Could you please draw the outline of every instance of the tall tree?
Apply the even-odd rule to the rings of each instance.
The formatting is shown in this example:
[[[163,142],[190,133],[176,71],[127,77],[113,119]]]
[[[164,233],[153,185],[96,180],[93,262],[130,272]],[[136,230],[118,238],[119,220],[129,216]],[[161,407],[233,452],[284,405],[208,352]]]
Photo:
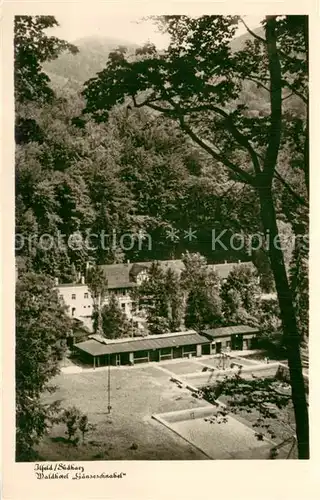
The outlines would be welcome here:
[[[269,255],[280,307],[292,387],[299,455],[301,459],[309,457],[309,435],[308,412],[300,354],[301,335],[298,329],[292,297],[279,238],[272,182],[277,178],[302,204],[307,202],[295,192],[277,169],[279,151],[282,145],[282,132],[286,124],[283,117],[283,99],[292,93],[305,104],[308,84],[308,51],[305,43],[299,43],[307,40],[305,16],[267,16],[263,22],[265,37],[254,36],[254,43],[247,43],[243,50],[231,54],[230,43],[236,31],[238,18],[218,16],[203,16],[195,19],[184,16],[164,16],[161,20],[164,30],[171,36],[171,42],[167,50],[160,53],[150,44],[140,51],[136,59],[127,60],[123,51],[110,54],[106,69],[86,84],[84,92],[87,102],[85,111],[91,113],[101,122],[107,119],[110,108],[130,98],[134,107],[146,106],[177,121],[184,132],[214,160],[228,169],[232,178],[246,183],[254,188],[260,207],[260,214],[263,230],[270,238]],[[251,81],[260,88],[264,88],[271,109],[263,116],[258,117],[240,100],[243,80]],[[307,185],[308,166],[304,160],[303,169]]]
[[[147,311],[148,327],[151,334],[158,334],[180,330],[182,324],[184,308],[183,299],[183,293],[180,284],[179,274],[171,268],[164,270],[158,261],[154,261],[148,270],[146,279],[140,285],[136,293],[138,301],[144,300]]]
[[[108,288],[108,283],[101,268],[97,266],[92,266],[87,270],[86,277],[87,284],[91,294],[93,302],[93,320],[96,315],[96,322],[93,323],[96,327],[96,333],[102,334],[103,330],[102,323],[102,306],[107,294]]]
[[[102,308],[101,314],[102,318],[102,332],[104,337],[113,339],[123,337],[129,335],[130,330],[130,326],[126,316],[122,311],[119,305],[119,303],[115,295],[111,294],[107,304],[105,304]]]
[[[41,402],[41,394],[45,391],[53,392],[55,388],[49,381],[59,373],[59,363],[63,356],[66,334],[71,328],[70,322],[54,288],[54,283],[46,277],[31,273],[24,273],[18,280],[16,284],[16,457],[18,461],[27,461],[32,460],[34,447],[45,433],[50,423],[50,417],[54,415],[55,404],[48,406]]]
[[[169,321],[169,306],[167,296],[165,289],[165,282],[166,276],[159,262],[153,262],[148,270],[146,279],[141,283],[138,289],[139,297],[144,301],[147,312],[147,323],[148,329],[151,334],[158,334],[170,332]]]
[[[220,295],[220,282],[219,278],[215,272],[208,269],[206,259],[198,253],[192,254],[188,252],[182,257],[185,267],[181,274],[181,279],[182,287],[185,293],[185,326],[201,330],[206,327],[218,326],[222,320],[222,315]]]
[[[223,303],[224,321],[228,324],[251,323],[258,324],[259,320],[257,316],[257,311],[259,307],[259,300],[261,293],[260,287],[257,282],[257,273],[250,267],[243,264],[243,265],[235,267],[229,274],[226,280],[222,285],[221,290],[221,296]]]
[[[171,332],[179,331],[181,328],[183,322],[184,308],[183,292],[181,287],[180,278],[177,272],[169,268],[165,275],[165,293],[167,297],[168,303],[168,309],[169,327]]]

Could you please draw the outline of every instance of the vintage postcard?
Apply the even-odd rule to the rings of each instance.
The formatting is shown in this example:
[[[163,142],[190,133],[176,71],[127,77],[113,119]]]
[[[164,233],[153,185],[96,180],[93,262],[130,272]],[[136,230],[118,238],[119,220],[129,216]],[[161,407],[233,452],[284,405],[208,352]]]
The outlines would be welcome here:
[[[316,498],[319,487],[319,439],[317,435],[317,279],[317,198],[318,70],[319,14],[317,2],[205,2],[4,2],[2,6],[2,197],[3,396],[3,499],[27,498],[208,499],[218,495],[229,498]]]

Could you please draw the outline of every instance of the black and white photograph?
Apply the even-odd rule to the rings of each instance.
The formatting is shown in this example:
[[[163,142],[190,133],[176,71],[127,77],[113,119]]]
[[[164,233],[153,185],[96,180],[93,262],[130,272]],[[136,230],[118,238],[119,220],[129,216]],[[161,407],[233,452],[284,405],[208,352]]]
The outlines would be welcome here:
[[[309,460],[309,23],[309,15],[191,14],[111,15],[91,8],[90,3],[74,17],[67,8],[58,15],[14,15],[15,234],[15,462],[40,462],[36,474],[51,479],[70,474],[62,463],[73,462],[72,479],[85,479],[85,473],[76,462],[121,461]],[[45,463],[61,463],[56,473]]]

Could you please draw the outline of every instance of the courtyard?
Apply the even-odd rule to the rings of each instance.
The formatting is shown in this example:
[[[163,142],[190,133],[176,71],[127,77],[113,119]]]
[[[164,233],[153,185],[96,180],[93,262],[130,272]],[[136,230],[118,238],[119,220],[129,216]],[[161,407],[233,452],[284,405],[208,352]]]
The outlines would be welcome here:
[[[45,398],[46,401],[61,400],[62,407],[69,407],[74,405],[87,415],[91,424],[96,424],[96,429],[88,433],[85,443],[74,447],[66,441],[65,425],[54,425],[51,434],[43,439],[39,446],[38,451],[43,460],[57,461],[62,460],[194,460],[208,459],[205,455],[182,438],[162,426],[150,417],[155,413],[187,409],[203,405],[203,401],[196,400],[187,389],[181,389],[171,382],[168,373],[152,366],[137,368],[115,368],[111,370],[111,411],[108,415],[107,386],[108,370],[99,370],[58,376],[53,382],[59,387],[56,393]]]
[[[50,434],[39,443],[38,452],[42,460],[58,461],[63,460],[183,460],[238,459],[245,458],[258,459],[267,458],[271,444],[257,442],[249,419],[229,417],[227,423],[210,425],[204,418],[182,419],[167,425],[153,417],[167,413],[201,411],[207,407],[209,414],[213,406],[207,402],[194,396],[190,390],[173,379],[178,379],[184,384],[208,382],[212,376],[211,372],[202,373],[203,368],[212,366],[216,361],[212,359],[192,359],[159,363],[130,367],[110,367],[111,389],[111,410],[108,414],[108,371],[106,367],[98,369],[83,369],[76,373],[62,373],[53,381],[58,388],[55,393],[44,398],[45,402],[60,400],[63,408],[75,406],[89,417],[89,422],[96,427],[88,432],[84,444],[80,441],[76,447],[67,441],[65,424],[55,424]]]

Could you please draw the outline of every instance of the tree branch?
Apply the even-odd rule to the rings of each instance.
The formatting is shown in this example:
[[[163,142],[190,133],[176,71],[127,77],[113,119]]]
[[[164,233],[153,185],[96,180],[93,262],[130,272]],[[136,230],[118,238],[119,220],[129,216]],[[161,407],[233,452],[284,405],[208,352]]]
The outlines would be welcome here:
[[[309,206],[305,199],[303,198],[297,193],[294,190],[288,183],[281,175],[276,169],[275,171],[275,176],[283,185],[290,193],[296,200],[298,203],[306,207],[308,207]]]
[[[294,93],[293,90],[290,94],[283,98],[282,97],[282,102],[291,97],[295,94]]]
[[[189,135],[194,134],[193,140],[206,149],[210,154],[223,163],[234,171],[237,169],[237,174],[243,177],[243,172],[250,177],[250,181],[246,180],[247,183],[251,184],[253,178],[248,174],[240,169],[226,158],[225,156],[220,153],[220,155],[207,145],[197,136],[194,133],[185,123],[183,117],[187,114],[204,111],[212,111],[225,118],[227,127],[237,142],[249,152],[254,168],[256,174],[261,173],[261,169],[258,156],[251,145],[248,138],[239,131],[233,123],[229,114],[223,110],[215,106],[211,105],[197,106],[198,107],[184,109],[179,107],[166,92],[166,98],[173,108],[169,109],[153,104],[149,99],[138,105],[134,96],[132,96],[133,102],[135,107],[141,107],[145,105],[155,110],[166,114],[174,118],[178,118],[185,131],[187,126]]]
[[[285,80],[283,80],[282,83],[282,85],[288,88],[296,95],[306,104],[308,104],[308,98],[306,97],[300,92],[294,88],[292,84],[291,84]]]
[[[264,44],[266,43],[266,39],[263,38],[258,35],[248,27],[248,26],[243,19],[243,18],[240,17],[240,20],[247,30],[249,34],[250,34],[256,39],[264,43]]]
[[[216,113],[225,118],[227,127],[234,137],[238,143],[248,151],[251,157],[256,174],[261,172],[258,156],[251,145],[248,138],[238,130],[238,129],[234,124],[230,115],[222,109],[215,106],[209,104],[192,108],[181,108],[176,106],[174,102],[170,99],[170,105],[175,106],[175,110],[167,110],[167,113],[173,115],[173,117],[176,113],[179,118],[182,114],[184,116],[191,113],[205,111],[212,111]],[[164,109],[152,105],[153,109],[159,110]]]
[[[194,131],[186,124],[184,120],[184,116],[180,116],[179,119],[181,127],[193,140],[195,142],[202,148],[206,151],[214,158],[219,162],[223,164],[242,178],[244,182],[250,185],[254,185],[254,177],[243,170],[229,160],[224,156],[215,152],[212,148],[196,135]]]
[[[254,83],[259,87],[265,89],[268,93],[270,90],[270,89],[258,81],[253,78],[246,78],[246,77],[244,78],[248,81],[250,81]]]

